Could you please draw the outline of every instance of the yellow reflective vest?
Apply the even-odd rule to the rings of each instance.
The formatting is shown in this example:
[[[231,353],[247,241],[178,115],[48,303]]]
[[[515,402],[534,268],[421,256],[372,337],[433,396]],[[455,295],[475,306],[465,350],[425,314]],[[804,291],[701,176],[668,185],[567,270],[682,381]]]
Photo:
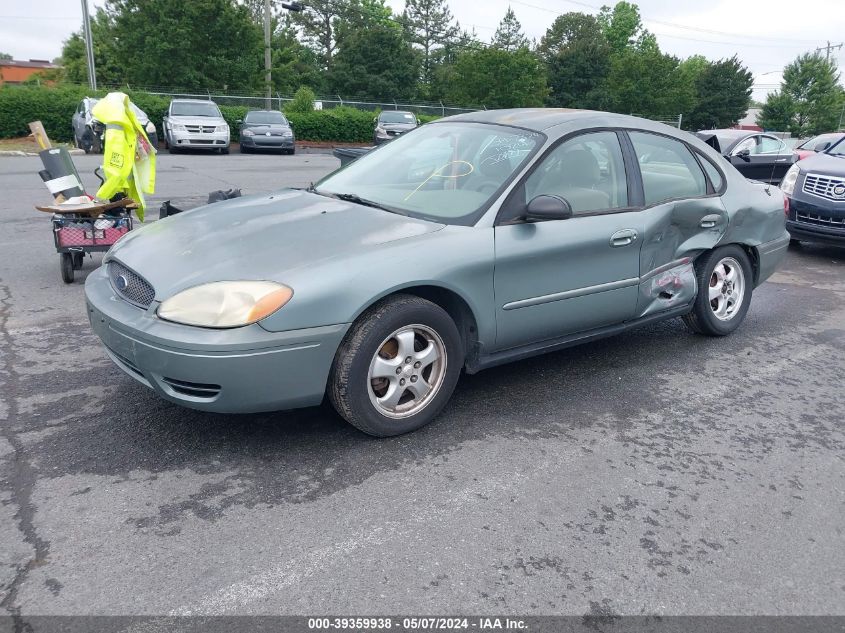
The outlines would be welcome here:
[[[144,129],[130,107],[130,99],[126,94],[119,92],[112,92],[96,103],[92,111],[93,116],[107,127],[105,133],[103,166],[105,181],[96,194],[98,198],[108,200],[121,191],[138,203],[137,215],[143,222],[145,206],[144,193],[150,194],[154,193],[155,183],[155,161],[156,149],[151,146]]]

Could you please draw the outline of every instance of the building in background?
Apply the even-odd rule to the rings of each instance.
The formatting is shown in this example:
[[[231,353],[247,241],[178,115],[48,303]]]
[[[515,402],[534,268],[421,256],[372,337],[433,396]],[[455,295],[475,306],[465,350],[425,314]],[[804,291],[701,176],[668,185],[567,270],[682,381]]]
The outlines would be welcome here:
[[[750,108],[743,119],[740,120],[734,127],[734,129],[757,131],[764,131],[761,127],[757,125],[756,121],[761,109],[759,108]]]
[[[37,60],[31,59],[27,61],[17,60],[4,60],[0,59],[0,86],[7,84],[19,84],[24,82],[36,74],[59,69],[60,66],[46,60]]]

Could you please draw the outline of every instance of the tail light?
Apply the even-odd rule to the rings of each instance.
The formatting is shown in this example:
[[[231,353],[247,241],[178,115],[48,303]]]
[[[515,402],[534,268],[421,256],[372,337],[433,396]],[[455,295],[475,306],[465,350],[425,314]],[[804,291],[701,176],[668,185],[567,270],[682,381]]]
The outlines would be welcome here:
[[[788,196],[784,194],[783,199],[784,213],[787,218],[789,217],[790,207],[790,201]]]

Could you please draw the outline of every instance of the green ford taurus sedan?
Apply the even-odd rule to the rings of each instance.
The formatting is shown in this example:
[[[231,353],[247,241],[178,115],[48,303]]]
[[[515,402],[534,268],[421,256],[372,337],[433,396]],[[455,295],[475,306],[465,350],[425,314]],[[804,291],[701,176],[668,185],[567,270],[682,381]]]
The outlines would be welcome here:
[[[244,197],[189,211],[133,231],[115,245],[86,283],[88,316],[110,357],[127,374],[168,400],[197,409],[219,412],[255,412],[318,405],[326,395],[345,419],[369,435],[388,436],[412,431],[433,420],[446,404],[461,374],[615,334],[646,323],[680,316],[696,332],[720,337],[736,330],[748,312],[753,290],[779,266],[788,245],[782,193],[777,188],[746,180],[712,148],[687,133],[640,118],[589,111],[519,109],[462,114],[422,126],[367,154],[308,189]]]

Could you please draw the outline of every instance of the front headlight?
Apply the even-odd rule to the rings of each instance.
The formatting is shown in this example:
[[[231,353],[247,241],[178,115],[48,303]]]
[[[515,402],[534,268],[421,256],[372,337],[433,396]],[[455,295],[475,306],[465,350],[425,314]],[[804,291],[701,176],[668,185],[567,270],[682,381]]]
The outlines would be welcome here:
[[[793,194],[798,177],[800,173],[800,167],[795,163],[786,173],[780,185],[780,188],[784,194],[789,195]]]
[[[171,124],[171,129],[174,131],[185,131],[187,130],[186,126],[182,124],[174,123],[175,124]]]
[[[226,124],[222,125],[220,125],[216,127],[216,132],[228,132],[230,127]]]
[[[242,136],[244,136],[249,137],[254,136],[254,132],[251,130],[247,129],[242,132]]]
[[[385,135],[387,134],[386,130],[382,127],[381,126],[377,126],[375,130],[377,134],[381,135]]]
[[[293,295],[293,290],[281,284],[267,281],[223,281],[200,285],[185,290],[164,301],[158,309],[157,314],[162,319],[188,325],[215,328],[227,328],[243,326],[256,322],[268,316],[286,304]]]
[[[147,133],[154,133],[156,132],[156,128],[152,121],[150,121],[146,124],[145,129]]]
[[[292,137],[293,135],[292,131],[288,129],[287,129],[282,132],[282,136],[286,138]]]

